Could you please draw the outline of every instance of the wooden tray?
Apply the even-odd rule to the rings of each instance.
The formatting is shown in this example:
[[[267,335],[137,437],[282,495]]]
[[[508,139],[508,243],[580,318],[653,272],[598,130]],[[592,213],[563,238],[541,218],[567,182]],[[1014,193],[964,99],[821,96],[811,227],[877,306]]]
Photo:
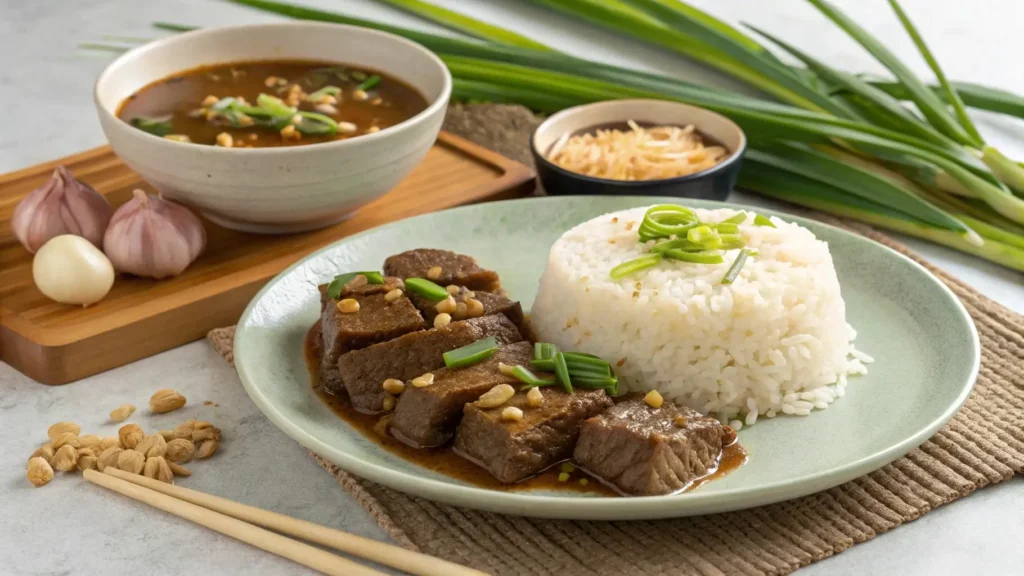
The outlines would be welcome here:
[[[235,323],[246,305],[265,282],[304,255],[339,238],[395,220],[459,205],[518,196],[532,190],[534,175],[530,168],[450,134],[443,133],[420,166],[392,191],[363,208],[349,220],[323,230],[288,236],[265,236],[232,231],[204,221],[209,239],[204,254],[179,277],[158,281],[119,275],[109,296],[87,309],[51,302],[35,288],[31,275],[32,256],[14,237],[9,223],[17,202],[49,178],[55,167],[62,164],[117,206],[129,199],[134,188],[153,189],[117,159],[108,146],[5,175],[0,175],[0,359],[34,379],[45,384],[64,384],[202,338],[210,329]]]

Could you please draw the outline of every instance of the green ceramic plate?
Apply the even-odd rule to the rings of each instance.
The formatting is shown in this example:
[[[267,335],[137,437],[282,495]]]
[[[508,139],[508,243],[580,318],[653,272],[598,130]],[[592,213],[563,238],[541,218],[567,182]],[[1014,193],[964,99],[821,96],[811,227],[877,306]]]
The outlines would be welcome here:
[[[591,497],[554,492],[502,492],[474,487],[422,468],[387,453],[342,422],[313,395],[303,359],[303,336],[316,319],[319,309],[317,285],[341,271],[379,268],[386,256],[416,247],[446,248],[475,256],[483,266],[497,270],[511,296],[530,306],[551,244],[567,229],[590,218],[616,210],[665,202],[666,198],[620,197],[555,197],[480,204],[412,218],[349,237],[306,257],[267,284],[246,309],[236,332],[234,352],[238,373],[250,396],[270,420],[298,442],[354,474],[404,492],[447,503],[502,513],[574,519],[642,519],[703,514],[753,507],[821,491],[874,470],[917,447],[949,420],[970,392],[979,367],[979,343],[974,324],[952,293],[921,266],[875,242],[816,222],[778,214],[801,223],[830,244],[851,323],[858,331],[857,347],[876,358],[867,376],[852,379],[846,394],[826,410],[804,417],[764,419],[740,432],[740,440],[750,453],[748,463],[725,477],[685,494],[660,497],[624,498]],[[678,200],[693,207],[718,208],[720,203]]]

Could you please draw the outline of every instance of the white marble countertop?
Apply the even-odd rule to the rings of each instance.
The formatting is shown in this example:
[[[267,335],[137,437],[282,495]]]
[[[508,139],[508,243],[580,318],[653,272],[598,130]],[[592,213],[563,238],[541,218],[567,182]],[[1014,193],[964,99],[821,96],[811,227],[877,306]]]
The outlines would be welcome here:
[[[43,387],[0,363],[0,574],[34,575],[159,573],[254,574],[308,573],[294,564],[70,478],[58,478],[44,489],[34,490],[24,477],[24,460],[44,439],[47,426],[62,419],[78,422],[87,433],[116,434],[116,426],[106,423],[108,411],[126,401],[142,407],[157,387],[177,388],[190,398],[188,408],[168,416],[151,416],[143,407],[135,419],[148,430],[163,428],[191,416],[212,420],[226,431],[221,453],[213,460],[194,463],[190,487],[382,540],[388,539],[367,514],[293,442],[262,416],[245,394],[232,369],[204,342],[196,342],[64,387]],[[30,1],[0,0],[0,100],[8,111],[0,131],[0,173],[15,170],[104,143],[93,109],[91,87],[107,59],[75,56],[77,43],[100,40],[102,34],[157,37],[147,25],[155,20],[205,25],[266,21],[275,17],[213,0],[144,3],[127,0]],[[1018,477],[930,513],[919,520],[801,571],[816,575],[1020,573],[1024,560],[1024,527],[1018,514],[1024,507],[1024,484]],[[1024,51],[1024,5],[1017,0],[988,0],[974,4],[945,0],[903,0],[950,77],[989,84],[1024,94],[1024,75],[1015,59]],[[699,77],[709,76],[656,51],[514,1],[433,0],[501,24],[580,56]],[[694,3],[727,18],[749,21],[784,36],[829,62],[849,70],[881,72],[879,66],[802,0],[701,0]],[[911,246],[988,296],[1017,311],[1024,312],[1024,276],[936,246],[910,241]],[[922,73],[926,71],[883,0],[838,2]],[[1024,159],[1024,123],[980,113],[977,118],[989,141]],[[305,4],[432,30],[413,18],[367,1],[300,0]],[[760,203],[756,198],[736,194],[737,201]]]

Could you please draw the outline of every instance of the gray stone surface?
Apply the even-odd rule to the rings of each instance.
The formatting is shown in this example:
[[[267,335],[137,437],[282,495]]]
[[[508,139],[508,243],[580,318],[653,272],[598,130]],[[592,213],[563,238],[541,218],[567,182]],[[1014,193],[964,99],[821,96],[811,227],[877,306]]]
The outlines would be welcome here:
[[[134,420],[147,429],[163,428],[191,416],[211,419],[226,431],[222,452],[213,460],[194,463],[190,487],[379,539],[387,538],[363,510],[295,444],[261,415],[243,391],[233,371],[202,341],[61,388],[44,387],[0,363],[0,574],[307,574],[296,565],[71,478],[59,477],[44,489],[34,490],[23,477],[25,459],[45,438],[47,425],[65,419],[76,421],[87,431],[113,435],[118,427],[106,422],[108,411],[126,401],[141,407]],[[108,61],[108,55],[76,56],[76,45],[110,34],[158,37],[147,25],[154,20],[210,25],[273,20],[268,16],[215,0],[140,3],[129,0],[0,0],[0,100],[9,112],[0,128],[0,171],[11,171],[101,144],[103,140],[92,106],[91,85]],[[801,572],[816,575],[1020,573],[1024,555],[1019,511],[1024,507],[1024,483],[1019,478],[985,490]],[[1024,8],[1017,0],[991,0],[970,4],[948,0],[907,0],[903,2],[951,77],[986,83],[1024,94],[1024,75],[1013,58],[1024,51],[1024,36],[1019,34]],[[714,74],[681,64],[664,54],[513,1],[451,0],[436,3],[458,7],[583,56],[706,79]],[[827,61],[851,70],[881,71],[868,56],[800,0],[703,0],[694,3],[730,19],[749,21],[788,38]],[[1022,276],[939,247],[910,242],[933,261],[1009,307],[1024,313]],[[882,0],[838,2],[922,72],[926,72]],[[1024,157],[1024,124],[989,115],[977,115],[987,138],[1019,157]],[[305,3],[411,26],[416,20],[368,1],[301,0]],[[174,387],[189,396],[189,407],[172,415],[152,416],[145,407],[150,393],[158,387]],[[736,201],[763,203],[739,194]]]

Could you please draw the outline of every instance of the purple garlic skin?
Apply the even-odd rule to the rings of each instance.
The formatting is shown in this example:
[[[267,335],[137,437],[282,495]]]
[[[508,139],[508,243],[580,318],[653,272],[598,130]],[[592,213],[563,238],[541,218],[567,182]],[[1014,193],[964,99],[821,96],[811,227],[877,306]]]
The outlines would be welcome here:
[[[158,196],[150,196],[141,190],[133,190],[134,198],[117,209],[112,218],[104,236],[103,249],[117,271],[157,279],[179,275],[205,250],[206,235],[201,221],[184,206]]]
[[[50,179],[23,199],[17,206],[13,214],[11,224],[14,234],[30,253],[34,253],[52,238],[60,235],[71,234],[83,237],[98,248],[102,248],[104,233],[111,218],[112,209],[108,201],[91,187],[75,178],[64,166],[60,166],[53,173]]]

